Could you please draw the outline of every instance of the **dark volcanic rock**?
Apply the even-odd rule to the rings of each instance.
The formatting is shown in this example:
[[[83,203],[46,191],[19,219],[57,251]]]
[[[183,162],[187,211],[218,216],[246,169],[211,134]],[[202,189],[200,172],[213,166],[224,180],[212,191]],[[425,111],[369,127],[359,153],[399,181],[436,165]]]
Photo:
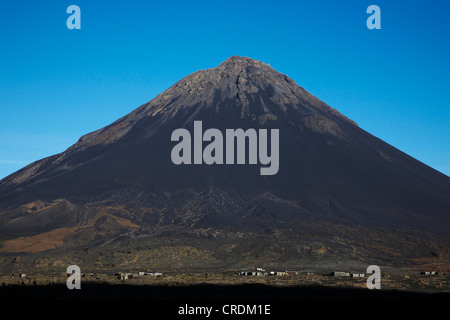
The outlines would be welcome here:
[[[152,100],[108,126],[86,135],[64,152],[33,163],[0,181],[0,229],[6,238],[13,238],[19,233],[30,236],[57,228],[73,228],[65,239],[73,239],[77,233],[90,241],[110,239],[136,232],[148,236],[156,236],[160,232],[225,237],[260,234],[316,234],[331,237],[337,235],[324,224],[342,225],[357,230],[360,226],[389,233],[396,229],[415,230],[445,235],[450,227],[450,179],[361,129],[353,122],[297,85],[293,80],[260,61],[234,56],[212,69],[198,71],[181,80]],[[260,165],[173,165],[170,156],[175,142],[171,142],[171,133],[178,128],[185,128],[192,132],[194,120],[203,120],[203,128],[234,129],[263,128],[280,130],[280,166],[277,175],[263,176],[259,174]],[[46,204],[32,212],[23,206],[39,201]],[[100,225],[96,220],[105,215],[113,217]],[[351,240],[351,233],[345,232],[345,237]]]

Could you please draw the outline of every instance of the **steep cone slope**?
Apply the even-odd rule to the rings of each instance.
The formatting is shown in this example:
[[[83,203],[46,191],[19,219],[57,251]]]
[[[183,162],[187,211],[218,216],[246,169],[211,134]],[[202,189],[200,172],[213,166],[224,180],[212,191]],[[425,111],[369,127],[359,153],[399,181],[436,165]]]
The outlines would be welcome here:
[[[260,61],[234,56],[212,69],[198,71],[186,77],[147,103],[108,126],[86,135],[64,152],[35,162],[0,181],[0,230],[9,240],[18,234],[31,237],[41,233],[64,229],[52,248],[62,246],[68,239],[82,243],[101,241],[130,233],[155,234],[155,230],[174,230],[187,233],[200,230],[208,235],[225,230],[247,234],[262,234],[274,231],[300,233],[306,220],[314,226],[335,224],[391,231],[397,229],[426,231],[445,235],[450,227],[450,179],[364,131],[355,123],[306,91],[289,78]],[[171,150],[178,143],[171,141],[171,133],[178,128],[187,128],[192,134],[195,120],[202,120],[203,129],[216,128],[225,133],[225,129],[279,129],[279,172],[274,175],[260,175],[260,165],[205,165],[174,165],[171,159]],[[19,251],[25,246],[18,245]]]

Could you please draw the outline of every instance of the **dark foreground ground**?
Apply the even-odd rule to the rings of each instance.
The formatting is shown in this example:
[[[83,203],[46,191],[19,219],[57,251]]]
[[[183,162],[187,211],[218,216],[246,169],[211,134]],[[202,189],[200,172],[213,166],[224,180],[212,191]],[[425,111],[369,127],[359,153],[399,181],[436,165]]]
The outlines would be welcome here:
[[[80,290],[68,290],[65,284],[39,285],[33,286],[11,285],[0,287],[0,297],[1,301],[12,300],[95,300],[99,301],[118,300],[122,301],[127,300],[168,301],[211,301],[234,300],[295,301],[340,300],[338,301],[353,300],[419,300],[423,301],[440,300],[446,300],[450,303],[450,292],[430,293],[393,290],[372,290],[361,288],[349,288],[314,286],[273,286],[262,284],[221,285],[207,284],[173,286],[155,285],[106,284],[92,283],[83,283]]]
[[[84,282],[80,290],[68,290],[65,284],[33,285],[28,286],[16,285],[7,285],[0,287],[0,302],[4,309],[16,310],[23,315],[45,314],[51,318],[60,318],[64,314],[83,315],[92,317],[96,315],[107,318],[129,317],[134,314],[148,315],[146,318],[159,319],[215,319],[219,318],[232,319],[301,319],[305,313],[311,311],[322,318],[343,315],[347,318],[360,318],[363,311],[374,316],[387,316],[393,312],[400,312],[404,315],[413,315],[420,310],[432,314],[446,311],[450,302],[450,293],[429,293],[394,290],[370,290],[366,288],[350,288],[315,286],[274,286],[263,284],[247,284],[231,285],[205,284],[172,286],[160,285],[105,284]],[[186,311],[188,307],[208,307],[212,309],[209,316],[202,314],[179,314]],[[231,305],[241,305],[241,311],[248,307],[257,306],[254,310],[263,312],[248,315],[248,310],[241,314],[230,314]],[[268,313],[264,312],[268,304]]]

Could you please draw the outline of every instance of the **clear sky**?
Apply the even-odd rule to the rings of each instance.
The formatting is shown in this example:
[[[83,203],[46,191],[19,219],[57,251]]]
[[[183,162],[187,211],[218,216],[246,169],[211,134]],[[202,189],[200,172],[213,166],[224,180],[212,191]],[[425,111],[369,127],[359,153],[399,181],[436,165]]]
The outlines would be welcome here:
[[[232,55],[246,56],[269,63],[275,69],[289,76],[311,93],[358,123],[362,128],[439,171],[450,174],[450,1],[351,0],[231,1],[206,1],[66,0],[2,1],[0,10],[0,179],[34,161],[63,151],[85,134],[105,126],[148,101],[183,77],[198,70],[214,67]],[[81,8],[81,30],[68,30],[66,8],[73,3]],[[366,8],[373,3],[381,8],[381,30],[368,30]]]

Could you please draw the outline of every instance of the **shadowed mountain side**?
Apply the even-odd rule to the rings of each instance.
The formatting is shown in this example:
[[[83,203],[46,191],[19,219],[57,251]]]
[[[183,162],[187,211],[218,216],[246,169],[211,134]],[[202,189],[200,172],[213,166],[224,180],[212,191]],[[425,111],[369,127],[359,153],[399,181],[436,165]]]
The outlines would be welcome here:
[[[2,235],[2,252],[36,252],[61,248],[71,243],[94,246],[132,237],[156,237],[170,233],[224,237],[241,233],[247,236],[276,233],[285,234],[323,234],[323,225],[332,224],[356,229],[360,227],[391,233],[399,230],[446,236],[450,227],[450,178],[414,159],[361,129],[353,122],[300,87],[291,79],[259,61],[235,56],[230,58],[215,68],[196,72],[183,79],[147,103],[108,126],[86,135],[64,152],[33,163],[0,181],[0,231]],[[260,165],[205,165],[174,165],[171,160],[171,150],[177,143],[170,140],[174,129],[183,128],[193,132],[194,120],[202,120],[203,129],[216,128],[223,132],[227,129],[279,129],[279,170],[276,175],[260,176]],[[346,232],[345,241],[352,241],[352,232]],[[334,237],[330,231],[326,237]]]

